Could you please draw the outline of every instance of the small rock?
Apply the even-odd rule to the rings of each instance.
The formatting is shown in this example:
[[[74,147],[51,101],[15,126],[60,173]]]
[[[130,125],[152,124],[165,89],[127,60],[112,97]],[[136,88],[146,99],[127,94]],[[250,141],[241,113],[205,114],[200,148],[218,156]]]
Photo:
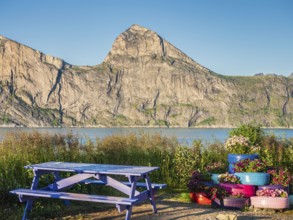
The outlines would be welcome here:
[[[216,217],[217,220],[237,220],[237,215],[235,214],[218,214]]]

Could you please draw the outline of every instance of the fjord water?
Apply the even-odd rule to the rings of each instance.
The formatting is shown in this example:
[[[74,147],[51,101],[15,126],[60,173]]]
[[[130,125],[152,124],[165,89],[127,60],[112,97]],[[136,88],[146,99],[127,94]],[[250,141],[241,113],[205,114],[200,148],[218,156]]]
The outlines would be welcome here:
[[[199,139],[203,141],[203,143],[212,143],[216,141],[224,142],[228,138],[229,132],[232,129],[226,128],[0,128],[0,142],[8,132],[22,132],[20,131],[29,132],[36,131],[38,132],[52,134],[66,134],[71,133],[78,136],[81,141],[82,142],[88,139],[95,141],[96,138],[103,138],[112,135],[124,135],[133,133],[140,134],[138,133],[153,134],[159,134],[163,136],[169,137],[173,137],[177,138],[180,144],[184,145],[191,146],[194,140],[198,140]],[[265,133],[269,134],[273,134],[281,138],[293,138],[293,129],[264,129]]]

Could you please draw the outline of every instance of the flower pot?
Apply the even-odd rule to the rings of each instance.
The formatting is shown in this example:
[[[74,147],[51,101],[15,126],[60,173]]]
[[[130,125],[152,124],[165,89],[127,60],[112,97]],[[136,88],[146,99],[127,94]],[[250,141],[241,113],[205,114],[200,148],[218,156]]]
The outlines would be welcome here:
[[[195,202],[196,198],[196,196],[194,192],[190,192],[189,195],[191,201]]]
[[[226,208],[233,208],[242,209],[247,205],[249,205],[249,198],[239,198],[225,197],[225,198],[220,200],[218,198],[214,200],[215,203],[221,207]]]
[[[228,156],[229,168],[228,166],[229,173],[233,173],[235,172],[234,169],[234,164],[241,160],[248,159],[249,159],[253,160],[259,158],[258,154],[228,154]]]
[[[215,184],[219,184],[219,179],[218,181],[219,175],[222,175],[220,174],[212,174],[211,177],[212,182]]]
[[[202,205],[210,205],[212,204],[212,200],[206,197],[204,193],[195,193],[195,202]]]
[[[267,173],[256,173],[258,172],[252,173],[247,172],[243,172],[241,173],[234,173],[234,175],[238,176],[240,179],[240,181],[242,184],[251,185],[259,186],[266,185],[270,182],[270,175]]]
[[[225,189],[230,195],[244,194],[245,198],[248,198],[252,196],[255,196],[256,191],[256,187],[252,185],[237,184],[225,183],[220,183],[219,185]]]
[[[251,205],[257,208],[261,208],[278,209],[284,209],[289,208],[289,200],[288,198],[276,197],[255,196],[254,196],[250,198],[251,202]]]
[[[271,189],[282,189],[288,193],[289,195],[289,186],[277,185],[264,185],[262,186],[258,186],[258,190]]]

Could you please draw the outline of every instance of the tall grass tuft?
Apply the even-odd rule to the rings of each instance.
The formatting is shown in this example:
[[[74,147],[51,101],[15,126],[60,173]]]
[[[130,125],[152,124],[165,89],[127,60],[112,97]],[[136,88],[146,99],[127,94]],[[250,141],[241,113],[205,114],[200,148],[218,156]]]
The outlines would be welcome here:
[[[94,142],[88,140],[84,143],[80,142],[78,137],[71,134],[64,135],[33,132],[32,133],[20,132],[7,134],[0,146],[0,203],[5,203],[9,200],[15,201],[15,196],[9,195],[9,190],[22,187],[29,188],[33,177],[32,171],[24,168],[26,165],[52,161],[80,162],[89,163],[117,164],[128,165],[159,166],[160,170],[153,173],[151,178],[155,181],[164,182],[169,184],[175,187],[176,183],[172,181],[174,175],[172,161],[173,156],[178,143],[175,138],[167,138],[157,134],[153,135],[142,133],[138,135],[134,134],[124,135],[115,135],[107,137],[103,139],[98,139]]]

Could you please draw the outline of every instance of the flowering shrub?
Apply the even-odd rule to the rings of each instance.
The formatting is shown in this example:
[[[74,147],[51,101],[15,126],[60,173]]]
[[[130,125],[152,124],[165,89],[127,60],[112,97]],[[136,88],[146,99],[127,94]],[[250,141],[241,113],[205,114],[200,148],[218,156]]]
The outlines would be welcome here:
[[[242,160],[236,163],[234,167],[235,172],[266,172],[267,170],[267,166],[266,162],[263,161],[259,159],[253,159],[255,160],[248,159],[244,159],[246,160]]]
[[[235,136],[239,136],[241,135],[245,137],[249,138],[250,141],[252,145],[261,145],[262,143],[262,141],[265,136],[265,134],[259,123],[259,125],[251,124],[243,124],[236,128],[231,130],[229,133],[230,138],[231,137],[237,135]]]
[[[281,167],[276,169],[270,170],[268,170],[267,173],[269,173],[271,177],[271,185],[279,185],[288,186],[291,180],[291,174],[286,167],[285,169]]]
[[[210,199],[221,198],[225,197],[227,194],[226,190],[223,188],[219,186],[214,186],[207,183],[207,181],[210,181],[210,174],[208,173],[198,171],[194,171],[187,186],[190,192],[201,193],[203,193],[203,195]]]
[[[264,189],[262,190],[257,190],[256,193],[257,196],[261,196],[274,197],[281,197],[286,198],[288,197],[288,193],[282,189]]]
[[[226,167],[227,165],[221,162],[213,162],[215,163],[211,163],[211,164],[206,166],[205,169],[207,172],[212,173],[222,173],[226,171]]]
[[[207,186],[206,183],[207,182],[211,180],[211,175],[209,173],[201,172],[197,170],[195,172],[194,170],[187,186],[190,192],[202,192],[206,191]]]
[[[208,198],[212,199],[212,200],[216,198],[221,199],[222,199],[227,196],[228,196],[228,195],[227,191],[223,188],[219,186],[212,186],[208,188],[207,188],[206,192],[205,192]]]
[[[227,140],[225,143],[225,147],[229,153],[236,154],[244,154],[257,153],[259,150],[259,148],[260,147],[251,145],[251,143],[248,137],[245,137],[241,135],[239,136],[233,136],[227,139]]]
[[[218,179],[220,183],[228,183],[239,184],[240,182],[240,181],[239,177],[236,176],[232,174],[224,173],[226,174],[222,174],[218,176],[220,177]]]

